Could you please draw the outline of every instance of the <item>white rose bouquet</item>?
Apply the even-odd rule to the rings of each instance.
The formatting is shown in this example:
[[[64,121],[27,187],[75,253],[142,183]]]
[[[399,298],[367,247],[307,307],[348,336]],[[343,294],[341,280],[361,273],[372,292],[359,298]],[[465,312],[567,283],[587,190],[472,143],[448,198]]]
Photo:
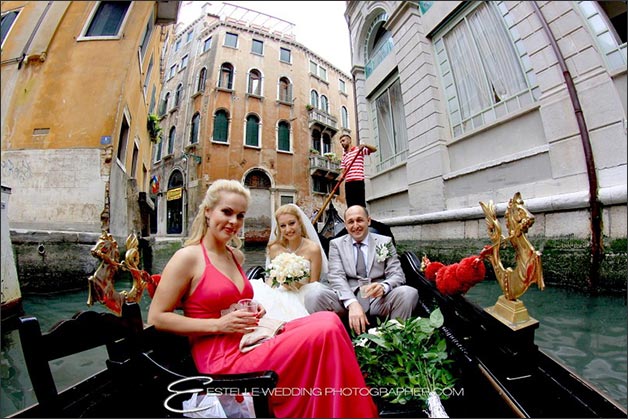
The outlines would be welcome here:
[[[388,243],[378,245],[376,248],[376,259],[378,263],[384,262],[387,258],[391,256],[393,251],[391,242],[386,242]]]
[[[307,259],[293,253],[281,253],[273,259],[265,270],[267,281],[273,287],[285,286],[290,289],[297,289],[299,284],[306,283],[310,276],[310,267]]]

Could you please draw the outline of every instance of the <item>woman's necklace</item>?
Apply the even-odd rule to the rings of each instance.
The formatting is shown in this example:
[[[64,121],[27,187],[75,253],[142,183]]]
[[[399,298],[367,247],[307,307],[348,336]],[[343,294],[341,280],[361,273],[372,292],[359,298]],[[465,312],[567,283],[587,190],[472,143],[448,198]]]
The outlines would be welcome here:
[[[297,248],[293,250],[287,245],[286,246],[287,251],[290,253],[295,253],[300,249],[304,241],[302,236],[301,239],[300,243],[297,247]]]

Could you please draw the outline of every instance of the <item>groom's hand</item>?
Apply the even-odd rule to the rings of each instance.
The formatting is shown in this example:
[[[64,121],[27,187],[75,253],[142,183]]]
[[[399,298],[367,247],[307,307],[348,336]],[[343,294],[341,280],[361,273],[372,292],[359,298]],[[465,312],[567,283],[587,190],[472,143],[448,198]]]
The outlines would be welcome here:
[[[355,301],[348,306],[349,314],[349,325],[354,332],[359,335],[366,332],[366,327],[369,323],[367,318],[359,302]]]

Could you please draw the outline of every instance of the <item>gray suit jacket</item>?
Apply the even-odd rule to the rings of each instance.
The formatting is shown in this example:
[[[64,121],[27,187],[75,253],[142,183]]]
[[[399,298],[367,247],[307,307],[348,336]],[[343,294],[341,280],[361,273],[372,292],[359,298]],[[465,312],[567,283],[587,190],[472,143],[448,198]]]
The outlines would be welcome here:
[[[355,293],[358,287],[356,269],[355,250],[351,236],[347,234],[341,237],[331,240],[329,247],[329,265],[328,282],[335,291],[342,302],[355,297]],[[367,237],[368,249],[368,256],[366,262],[368,277],[374,282],[383,282],[389,285],[390,290],[401,285],[405,285],[405,277],[395,249],[391,242],[392,251],[390,256],[384,261],[380,262],[376,261],[376,248],[393,240],[389,237],[369,232]]]

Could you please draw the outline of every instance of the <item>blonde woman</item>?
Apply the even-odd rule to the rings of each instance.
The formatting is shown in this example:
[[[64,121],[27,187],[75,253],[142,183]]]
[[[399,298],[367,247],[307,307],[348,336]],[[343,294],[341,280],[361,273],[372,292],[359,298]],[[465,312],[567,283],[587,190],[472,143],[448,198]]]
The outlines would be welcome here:
[[[309,315],[304,303],[304,295],[321,286],[319,280],[327,276],[328,262],[317,234],[312,224],[302,210],[294,204],[286,204],[277,209],[271,225],[271,234],[267,248],[266,267],[280,255],[284,253],[291,253],[305,258],[309,271],[309,277],[298,283],[291,286],[280,286],[272,289],[270,282],[256,281],[251,282],[257,299],[266,308],[268,317],[288,321]]]
[[[280,418],[351,417],[376,417],[378,412],[366,386],[358,365],[350,338],[337,315],[331,312],[321,312],[285,324],[282,332],[248,352],[240,351],[239,344],[244,334],[250,332],[264,314],[263,307],[256,313],[238,310],[222,315],[222,311],[241,299],[254,297],[250,283],[241,267],[243,256],[241,251],[231,246],[243,225],[250,198],[250,191],[240,183],[232,180],[217,180],[210,186],[193,223],[191,236],[183,248],[177,251],[166,265],[149,310],[148,321],[159,330],[189,336],[194,361],[201,374],[231,374],[273,369],[278,375],[277,388],[301,391],[270,393],[270,409],[274,416]],[[174,311],[181,301],[183,306],[183,315]]]

